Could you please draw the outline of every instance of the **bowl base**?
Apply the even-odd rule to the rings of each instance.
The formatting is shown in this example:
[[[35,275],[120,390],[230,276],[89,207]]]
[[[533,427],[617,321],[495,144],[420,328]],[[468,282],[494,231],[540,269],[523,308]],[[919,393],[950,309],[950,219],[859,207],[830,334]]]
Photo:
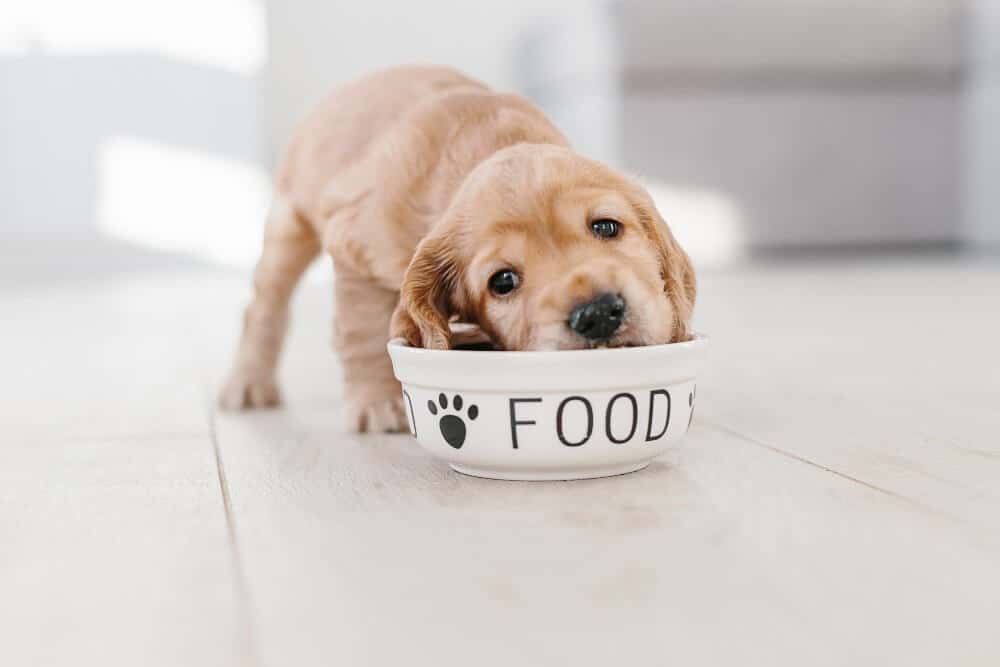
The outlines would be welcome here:
[[[513,481],[563,481],[589,479],[621,475],[638,471],[643,469],[649,465],[649,460],[636,463],[620,464],[604,466],[553,470],[488,468],[455,464],[449,464],[454,471],[470,476],[489,479]]]

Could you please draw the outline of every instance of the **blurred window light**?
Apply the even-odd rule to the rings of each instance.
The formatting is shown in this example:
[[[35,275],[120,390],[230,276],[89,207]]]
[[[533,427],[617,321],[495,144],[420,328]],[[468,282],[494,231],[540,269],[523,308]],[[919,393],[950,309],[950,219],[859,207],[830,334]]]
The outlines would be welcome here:
[[[698,268],[717,268],[736,263],[746,255],[747,243],[742,213],[734,201],[725,195],[708,190],[675,186],[661,183],[646,183],[647,187],[659,212],[670,227],[673,234]]]
[[[225,266],[242,268],[253,264],[259,253],[263,227],[270,198],[270,180],[264,170],[250,164],[216,155],[126,136],[109,139],[99,148],[97,217],[99,228],[108,236],[153,250],[184,254]]]
[[[191,63],[219,68],[242,74],[253,74],[264,64],[267,52],[266,16],[261,0],[174,0],[154,3],[130,0],[16,0],[12,2],[0,2],[0,55],[40,52],[62,55],[77,55],[114,52],[155,53]]]

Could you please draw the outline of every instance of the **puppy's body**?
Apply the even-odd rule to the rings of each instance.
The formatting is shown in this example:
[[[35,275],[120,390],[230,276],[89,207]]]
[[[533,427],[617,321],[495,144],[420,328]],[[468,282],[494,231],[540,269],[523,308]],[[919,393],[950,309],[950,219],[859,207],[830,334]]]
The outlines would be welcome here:
[[[228,408],[274,405],[280,400],[274,375],[286,326],[289,295],[306,267],[323,250],[332,257],[336,274],[334,344],[342,359],[352,424],[360,430],[403,430],[405,417],[385,346],[391,330],[420,346],[449,347],[448,321],[455,318],[477,324],[502,346],[511,349],[574,347],[581,337],[565,330],[566,314],[559,311],[602,290],[622,295],[649,316],[619,317],[616,333],[601,344],[640,344],[684,338],[693,300],[693,277],[686,259],[663,226],[644,191],[619,175],[572,152],[563,136],[538,109],[519,96],[497,93],[449,68],[405,67],[377,73],[339,89],[302,123],[278,172],[275,199],[267,224],[263,253],[254,274],[255,296],[247,309],[237,362],[220,400]],[[629,219],[616,247],[604,246],[589,277],[575,268],[598,248],[586,231],[589,218],[595,215]],[[501,266],[518,272],[518,293],[500,295],[485,287]]]

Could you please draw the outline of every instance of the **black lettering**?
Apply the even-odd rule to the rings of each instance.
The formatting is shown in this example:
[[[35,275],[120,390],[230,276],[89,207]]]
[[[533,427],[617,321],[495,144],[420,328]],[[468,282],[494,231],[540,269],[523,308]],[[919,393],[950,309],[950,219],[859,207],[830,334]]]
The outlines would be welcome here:
[[[410,419],[412,426],[412,432],[415,438],[416,434],[415,414],[413,408],[412,400],[410,396],[406,390],[403,390],[403,394],[407,401],[409,405]]]
[[[647,442],[660,439],[664,436],[669,426],[671,415],[671,396],[667,390],[659,389],[651,392],[649,398],[649,413],[647,429],[647,433],[645,439]],[[666,397],[666,418],[662,430],[655,436],[652,435],[655,401],[656,395],[661,395]]]
[[[543,400],[540,398],[511,398],[509,401],[509,407],[511,430],[511,439],[514,450],[518,448],[517,429],[516,427],[520,425],[533,425],[537,423],[533,420],[520,421],[516,419],[515,410],[516,403],[539,403]]]
[[[592,435],[593,427],[593,412],[591,404],[583,396],[571,396],[564,399],[559,405],[557,411],[557,434],[561,442],[565,445],[571,447],[575,447],[580,446],[586,443]],[[562,421],[563,411],[565,407],[570,401],[579,401],[583,403],[586,408],[587,416],[587,427],[586,434],[582,440],[574,443],[567,440],[564,434]]]
[[[608,439],[616,444],[620,444],[630,440],[636,431],[638,419],[638,409],[637,402],[634,396],[628,393],[619,393],[612,397],[608,403],[606,415],[606,434]],[[613,435],[611,429],[611,421],[614,404],[621,398],[626,398],[630,401],[632,408],[632,425],[628,435],[621,439],[616,439]]]

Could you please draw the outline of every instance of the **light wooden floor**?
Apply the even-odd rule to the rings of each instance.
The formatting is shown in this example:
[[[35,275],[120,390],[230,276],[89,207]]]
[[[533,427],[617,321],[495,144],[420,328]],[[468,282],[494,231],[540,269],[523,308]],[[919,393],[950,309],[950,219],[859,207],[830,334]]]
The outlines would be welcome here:
[[[925,258],[783,263],[702,276],[698,326],[713,337],[712,369],[699,381],[699,413],[684,445],[645,471],[620,478],[570,483],[504,483],[461,477],[427,457],[408,436],[353,436],[338,420],[338,369],[329,348],[330,289],[310,286],[299,295],[283,376],[288,408],[244,417],[215,414],[211,394],[229,358],[247,288],[245,278],[186,269],[60,281],[0,282],[0,665],[290,665],[504,665],[998,665],[1000,660],[1000,270],[997,262]]]

